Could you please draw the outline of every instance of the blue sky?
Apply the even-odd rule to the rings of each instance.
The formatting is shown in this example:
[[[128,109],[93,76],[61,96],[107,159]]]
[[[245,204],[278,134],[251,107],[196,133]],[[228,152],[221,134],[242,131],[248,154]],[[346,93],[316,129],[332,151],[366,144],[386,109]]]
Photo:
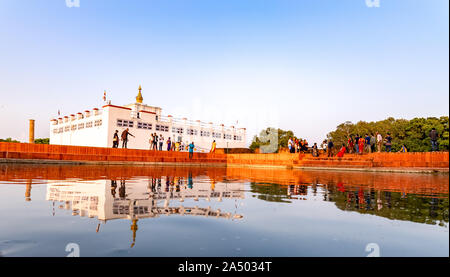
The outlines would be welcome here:
[[[26,142],[28,118],[36,119],[37,137],[49,137],[49,121],[60,109],[63,115],[101,106],[104,89],[113,104],[123,105],[133,102],[141,83],[145,104],[163,107],[163,114],[202,120],[247,127],[249,137],[268,125],[293,130],[297,136],[304,137],[311,142],[319,142],[341,122],[374,121],[389,117],[406,118],[449,115],[449,4],[447,0],[380,0],[380,8],[368,8],[364,0],[271,1],[267,0],[121,0],[80,0],[80,7],[67,8],[65,0],[0,0],[0,138],[12,137]]]

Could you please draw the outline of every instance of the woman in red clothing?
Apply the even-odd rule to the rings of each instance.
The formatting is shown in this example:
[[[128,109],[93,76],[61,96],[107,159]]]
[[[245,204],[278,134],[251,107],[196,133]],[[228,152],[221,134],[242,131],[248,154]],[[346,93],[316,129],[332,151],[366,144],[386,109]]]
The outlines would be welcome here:
[[[346,152],[346,149],[345,144],[342,144],[342,147],[337,155],[337,157],[343,157],[345,152]]]
[[[364,150],[365,141],[363,137],[360,138],[358,144],[359,142],[359,153],[362,154],[363,154]]]
[[[348,145],[349,153],[351,154],[353,151],[354,147],[354,143],[352,135],[351,134],[348,138]]]

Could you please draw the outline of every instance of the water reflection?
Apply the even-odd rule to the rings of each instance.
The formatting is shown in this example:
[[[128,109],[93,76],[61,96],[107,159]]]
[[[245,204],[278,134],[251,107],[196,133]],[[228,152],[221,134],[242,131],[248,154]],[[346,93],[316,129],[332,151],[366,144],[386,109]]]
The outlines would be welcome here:
[[[338,208],[344,211],[355,211],[364,214],[370,214],[384,217],[396,220],[404,220],[415,222],[430,224],[435,224],[446,227],[449,221],[449,201],[448,194],[443,193],[427,194],[409,194],[405,192],[386,191],[378,190],[365,186],[346,185],[342,182],[337,183],[336,185],[332,183],[323,185],[315,184],[288,185],[287,190],[278,185],[273,185],[268,186],[264,183],[253,182],[251,185],[252,190],[259,193],[258,198],[265,201],[286,202],[293,200],[307,200],[309,194],[315,196],[318,191],[323,195],[323,201],[334,202]]]
[[[48,181],[46,200],[51,201],[60,209],[71,211],[73,216],[96,218],[103,223],[111,220],[122,219],[128,219],[131,223],[130,228],[132,232],[132,248],[135,244],[138,227],[138,221],[142,219],[173,215],[190,216],[199,216],[211,218],[236,219],[241,219],[243,215],[211,208],[211,206],[205,206],[205,202],[216,201],[220,202],[224,199],[244,199],[244,185],[240,183],[218,183],[212,178],[209,183],[203,182],[193,182],[192,172],[188,171],[186,176],[166,176],[131,179],[122,178],[118,179],[87,181]],[[201,205],[184,205],[181,203],[191,199]],[[100,228],[100,223],[95,231],[98,232]]]
[[[449,183],[448,175],[383,174],[348,172],[276,170],[237,168],[137,167],[115,166],[40,166],[0,165],[0,181],[25,185],[25,201],[32,201],[32,184],[47,183],[46,200],[52,201],[52,215],[56,214],[56,208],[71,211],[74,216],[96,218],[101,222],[97,225],[96,232],[101,231],[101,224],[110,220],[123,219],[129,220],[133,238],[132,246],[134,245],[138,228],[138,220],[172,215],[193,216],[203,216],[211,218],[238,219],[243,218],[242,214],[214,209],[204,203],[212,201],[220,202],[224,199],[244,199],[244,185],[249,183],[249,192],[258,199],[271,202],[290,203],[320,196],[322,201],[334,203],[339,210],[374,215],[391,219],[447,226],[449,205],[448,196]],[[183,204],[188,200],[189,204]]]
[[[260,255],[329,255],[333,256],[352,255],[363,255],[366,244],[370,242],[384,243],[384,253],[396,256],[403,255],[405,247],[414,255],[448,255],[448,248],[441,247],[448,244],[448,175],[416,174],[383,174],[356,172],[311,171],[208,167],[155,167],[44,165],[4,165],[0,166],[0,194],[3,226],[0,222],[0,251],[5,255],[60,255],[68,241],[78,241],[87,255],[138,255],[142,256],[155,255],[179,256],[192,255],[236,255],[237,251],[243,255],[255,256]],[[148,229],[155,230],[155,236],[143,235]],[[118,238],[111,246],[110,237]]]

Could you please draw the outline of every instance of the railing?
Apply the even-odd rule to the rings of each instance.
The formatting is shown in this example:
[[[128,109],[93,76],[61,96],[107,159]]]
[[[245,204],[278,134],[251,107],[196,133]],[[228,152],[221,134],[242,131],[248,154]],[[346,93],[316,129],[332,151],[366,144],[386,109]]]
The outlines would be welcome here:
[[[175,124],[183,125],[183,127],[188,126],[204,128],[209,129],[212,131],[216,131],[220,132],[224,131],[229,132],[233,132],[244,133],[244,131],[242,128],[238,128],[224,127],[226,126],[212,124],[200,121],[189,120],[185,119],[176,118],[165,116],[160,116],[160,120],[158,121],[165,122],[171,122]]]

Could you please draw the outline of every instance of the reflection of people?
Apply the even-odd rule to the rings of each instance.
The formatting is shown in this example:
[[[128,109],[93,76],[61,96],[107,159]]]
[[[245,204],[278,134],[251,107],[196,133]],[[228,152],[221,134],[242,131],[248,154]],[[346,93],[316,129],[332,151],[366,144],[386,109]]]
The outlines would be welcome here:
[[[114,198],[115,198],[117,185],[117,181],[115,180],[111,180],[111,193],[113,197]]]
[[[212,178],[210,182],[211,184],[211,190],[214,191],[215,187],[215,180],[213,179]]]
[[[121,180],[120,183],[119,192],[119,196],[122,200],[123,199],[127,196],[126,195],[125,180]]]
[[[192,172],[189,172],[188,175],[188,188],[192,189],[193,187],[193,185]]]

